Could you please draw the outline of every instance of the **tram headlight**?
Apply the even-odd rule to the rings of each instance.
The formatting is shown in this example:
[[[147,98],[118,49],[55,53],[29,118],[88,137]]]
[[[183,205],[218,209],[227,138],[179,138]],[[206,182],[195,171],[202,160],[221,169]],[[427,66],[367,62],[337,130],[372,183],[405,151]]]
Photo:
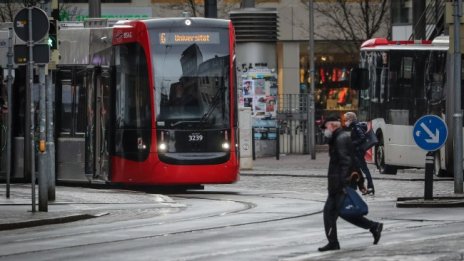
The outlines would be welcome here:
[[[168,146],[164,143],[160,143],[159,146],[159,150],[163,152],[166,151],[167,147]]]
[[[223,144],[222,142],[222,147],[225,151],[226,150],[230,149],[230,144],[228,142],[224,142]]]

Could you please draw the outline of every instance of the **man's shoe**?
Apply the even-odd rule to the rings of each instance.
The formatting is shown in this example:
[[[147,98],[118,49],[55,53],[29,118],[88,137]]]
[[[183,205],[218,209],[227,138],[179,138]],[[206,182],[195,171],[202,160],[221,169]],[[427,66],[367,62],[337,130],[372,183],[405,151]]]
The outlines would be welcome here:
[[[378,243],[380,239],[382,230],[383,230],[383,223],[379,223],[372,229],[371,230],[372,235],[373,233],[374,241],[373,243],[374,245]]]
[[[375,195],[375,190],[373,188],[369,188],[363,193],[361,194],[364,195],[369,195],[370,194]]]
[[[332,243],[329,242],[328,244],[323,247],[318,248],[319,251],[321,252],[335,250],[339,250],[340,248],[339,244],[338,242]]]

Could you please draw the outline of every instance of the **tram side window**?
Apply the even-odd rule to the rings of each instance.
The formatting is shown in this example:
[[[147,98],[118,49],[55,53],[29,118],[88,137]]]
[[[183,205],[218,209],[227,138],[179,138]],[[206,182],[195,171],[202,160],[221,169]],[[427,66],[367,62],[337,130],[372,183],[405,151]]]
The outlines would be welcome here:
[[[60,133],[73,136],[77,134],[83,135],[85,132],[86,117],[85,112],[85,90],[83,83],[85,77],[82,73],[75,70],[61,72],[61,77],[62,79],[60,83],[61,98],[60,122]]]
[[[86,123],[86,112],[85,108],[86,100],[86,95],[84,90],[85,89],[79,86],[76,86],[76,105],[75,103],[76,111],[76,118],[75,116],[76,122],[76,133],[83,134],[85,133]]]
[[[136,43],[122,45],[117,47],[118,57],[116,61],[117,71],[116,112],[117,128],[151,128],[151,120],[149,87],[148,70],[145,53],[142,47]]]
[[[63,82],[62,84],[62,88],[61,111],[61,120],[60,124],[61,128],[61,133],[71,133],[72,123],[72,90],[70,82],[68,83]]]

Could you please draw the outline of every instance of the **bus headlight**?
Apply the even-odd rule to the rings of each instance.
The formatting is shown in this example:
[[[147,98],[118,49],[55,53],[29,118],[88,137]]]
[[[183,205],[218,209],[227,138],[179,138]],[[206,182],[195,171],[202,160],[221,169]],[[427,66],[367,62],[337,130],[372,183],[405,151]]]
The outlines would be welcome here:
[[[167,148],[167,145],[164,143],[160,143],[159,146],[159,150],[164,152]]]
[[[223,144],[222,142],[222,147],[224,150],[228,150],[230,148],[230,144],[228,142],[224,142]]]

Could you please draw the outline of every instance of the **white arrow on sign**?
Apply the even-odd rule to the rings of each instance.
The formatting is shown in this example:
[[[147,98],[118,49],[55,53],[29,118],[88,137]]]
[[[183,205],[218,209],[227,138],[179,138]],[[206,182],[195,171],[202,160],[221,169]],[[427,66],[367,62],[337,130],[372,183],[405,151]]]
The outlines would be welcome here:
[[[439,143],[439,131],[437,128],[435,134],[433,134],[431,130],[422,122],[420,125],[424,130],[430,137],[430,139],[426,139],[424,140],[428,143]]]

